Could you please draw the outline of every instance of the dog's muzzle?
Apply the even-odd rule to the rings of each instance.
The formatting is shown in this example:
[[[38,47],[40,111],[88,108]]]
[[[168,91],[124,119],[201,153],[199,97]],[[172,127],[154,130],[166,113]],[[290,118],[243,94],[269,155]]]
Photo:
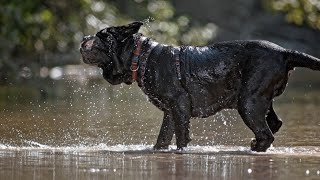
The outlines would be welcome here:
[[[82,38],[84,39],[82,40],[80,49],[81,53],[84,51],[91,50],[92,48],[93,43],[95,38],[95,36],[89,35]]]
[[[94,65],[98,65],[99,63],[96,56],[97,55],[93,47],[97,45],[93,45],[95,44],[97,40],[97,38],[96,36],[88,35],[89,36],[85,36],[82,41],[80,47],[80,53],[81,53],[83,58],[82,58],[84,63]]]

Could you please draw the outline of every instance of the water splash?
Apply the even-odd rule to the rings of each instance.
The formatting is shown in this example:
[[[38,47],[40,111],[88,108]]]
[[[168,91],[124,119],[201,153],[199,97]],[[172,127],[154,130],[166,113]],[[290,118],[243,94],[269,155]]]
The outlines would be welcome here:
[[[31,141],[26,141],[24,142],[28,144],[32,147],[46,148],[50,148],[50,146],[41,144],[37,142]]]
[[[149,17],[146,19],[142,20],[142,21],[144,24],[145,25],[148,27],[149,27],[151,22],[155,20],[153,17]]]
[[[271,155],[294,156],[313,156],[320,157],[320,147],[307,147],[309,146],[301,147],[272,147],[266,152],[255,152],[251,151],[249,147],[239,146],[226,146],[222,145],[214,146],[189,146],[183,150],[176,150],[176,146],[172,145],[166,150],[153,150],[153,145],[138,144],[134,145],[125,145],[121,144],[115,145],[108,145],[103,143],[93,146],[80,145],[78,146],[67,146],[57,147],[45,145],[32,141],[28,141],[29,146],[20,147],[7,145],[5,144],[0,144],[0,150],[18,150],[16,151],[25,150],[37,150],[50,151],[73,152],[97,152],[104,151],[102,152],[125,153],[139,153],[143,154],[154,153],[166,153],[189,154],[214,154],[237,155]]]

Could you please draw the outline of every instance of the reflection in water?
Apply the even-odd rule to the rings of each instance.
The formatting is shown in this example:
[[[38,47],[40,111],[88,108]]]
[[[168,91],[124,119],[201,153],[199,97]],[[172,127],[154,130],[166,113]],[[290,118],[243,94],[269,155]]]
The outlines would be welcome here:
[[[112,87],[104,82],[91,81],[85,84],[62,80],[49,83],[46,90],[55,92],[55,97],[50,99],[50,92],[46,101],[39,99],[29,99],[17,90],[18,94],[8,94],[5,101],[0,101],[0,179],[128,179],[274,179],[302,179],[306,178],[315,179],[320,178],[320,153],[319,146],[320,128],[319,113],[320,102],[319,89],[306,85],[299,89],[295,89],[289,86],[284,94],[275,101],[275,108],[279,115],[284,120],[283,126],[277,134],[274,146],[266,153],[252,153],[249,149],[249,142],[253,135],[240,118],[236,111],[226,110],[206,119],[191,119],[191,125],[192,141],[189,148],[182,152],[176,152],[173,145],[171,151],[155,152],[151,150],[159,131],[162,118],[162,113],[149,103],[145,95],[135,86],[129,86],[121,85]]]
[[[208,154],[203,153],[191,154],[168,152],[134,151],[128,152],[93,151],[77,151],[45,150],[30,149],[28,150],[15,150],[0,150],[0,177],[5,177],[5,179],[22,179],[26,180],[33,179],[102,179],[198,179],[289,179],[320,178],[319,171],[319,167],[320,159],[308,156],[297,156],[261,154],[256,154],[244,153],[239,151]]]

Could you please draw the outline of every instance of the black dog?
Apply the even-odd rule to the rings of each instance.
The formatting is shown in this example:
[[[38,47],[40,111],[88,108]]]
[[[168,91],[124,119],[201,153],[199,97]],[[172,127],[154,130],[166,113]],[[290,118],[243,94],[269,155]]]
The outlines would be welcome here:
[[[135,81],[149,97],[151,102],[164,112],[164,120],[154,149],[169,148],[174,132],[176,136],[177,149],[183,149],[191,140],[189,136],[189,121],[191,117],[207,117],[214,114],[223,109],[237,109],[246,125],[254,132],[255,138],[251,144],[251,150],[256,151],[266,151],[274,140],[274,135],[283,124],[274,111],[272,104],[273,98],[282,94],[286,86],[288,78],[288,72],[296,67],[304,67],[320,71],[320,60],[307,54],[285,49],[275,44],[265,41],[240,41],[224,42],[202,47],[186,46],[176,47],[159,44],[137,33],[142,23],[136,22],[124,26],[106,28],[98,32],[93,36],[86,36],[81,44],[80,50],[85,63],[96,65],[103,69],[103,76],[110,83],[114,85],[122,83],[131,84]]]

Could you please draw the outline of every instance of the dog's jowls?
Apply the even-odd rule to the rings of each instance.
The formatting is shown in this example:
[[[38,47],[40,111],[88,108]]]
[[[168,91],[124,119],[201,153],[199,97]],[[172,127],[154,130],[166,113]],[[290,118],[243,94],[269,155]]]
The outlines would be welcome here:
[[[177,77],[176,61],[174,57],[174,47],[160,44],[153,48],[146,61],[144,76],[145,80],[141,81],[141,67],[138,71],[138,84],[148,96],[151,102],[165,113],[155,149],[167,149],[175,132],[177,148],[182,150],[191,140],[189,136],[189,121],[191,117],[208,117],[223,109],[237,109],[244,122],[255,134],[255,139],[251,143],[251,150],[256,151],[266,151],[274,140],[274,134],[281,128],[282,122],[276,114],[272,106],[273,98],[283,93],[288,80],[288,72],[295,67],[304,67],[320,71],[320,60],[309,55],[295,51],[288,50],[270,42],[258,41],[239,41],[223,42],[204,47],[186,46],[180,47],[179,57],[181,80]],[[85,37],[80,48],[84,62],[89,64],[96,65],[103,69],[103,76],[110,83],[114,85],[122,83],[132,84],[132,72],[130,68],[137,39],[142,35],[137,32],[143,23],[135,22],[128,25],[105,28],[94,35]],[[146,51],[149,47],[152,40],[148,38],[142,45],[142,51]]]

